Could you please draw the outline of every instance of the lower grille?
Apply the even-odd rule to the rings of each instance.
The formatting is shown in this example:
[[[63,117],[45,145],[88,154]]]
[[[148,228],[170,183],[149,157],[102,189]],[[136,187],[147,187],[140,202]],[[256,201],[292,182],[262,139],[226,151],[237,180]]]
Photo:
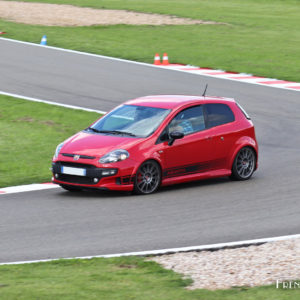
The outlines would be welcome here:
[[[96,184],[93,180],[93,178],[80,176],[71,175],[63,174],[58,174],[58,178],[55,178],[58,180],[70,183],[85,184],[91,185]]]

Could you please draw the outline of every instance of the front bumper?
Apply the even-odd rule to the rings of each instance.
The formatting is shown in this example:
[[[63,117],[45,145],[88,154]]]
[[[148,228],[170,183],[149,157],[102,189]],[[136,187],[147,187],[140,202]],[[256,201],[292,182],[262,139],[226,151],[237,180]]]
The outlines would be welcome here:
[[[108,168],[98,167],[91,164],[87,164],[62,161],[57,161],[52,163],[53,183],[62,185],[79,186],[87,188],[104,189],[126,191],[132,191],[133,189],[134,176],[132,176],[132,168],[127,168],[123,169],[119,168],[114,168],[106,167]],[[72,174],[67,174],[62,171],[62,167],[66,167],[85,170],[85,175],[81,176]]]

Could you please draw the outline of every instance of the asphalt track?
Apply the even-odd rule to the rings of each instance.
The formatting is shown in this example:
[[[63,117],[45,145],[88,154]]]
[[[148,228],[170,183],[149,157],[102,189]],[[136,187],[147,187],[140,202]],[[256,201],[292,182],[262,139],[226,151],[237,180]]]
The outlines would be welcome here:
[[[201,94],[205,83],[209,83],[208,94],[212,95],[234,97],[244,106],[254,121],[260,148],[259,169],[249,182],[232,182],[226,178],[197,182],[162,188],[158,193],[147,196],[136,196],[113,192],[90,192],[73,194],[57,189],[4,195],[0,195],[0,262],[20,261],[52,258],[108,254],[210,244],[293,234],[298,234],[300,230],[300,183],[300,154],[300,92],[291,91],[213,78],[98,57],[82,55],[16,43],[0,39],[0,90],[17,94],[102,110],[107,110],[132,97],[154,94]]]

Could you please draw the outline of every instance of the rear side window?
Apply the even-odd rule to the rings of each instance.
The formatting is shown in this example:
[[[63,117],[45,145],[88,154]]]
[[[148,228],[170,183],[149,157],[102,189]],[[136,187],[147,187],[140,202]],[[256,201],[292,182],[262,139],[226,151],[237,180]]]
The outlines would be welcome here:
[[[206,104],[204,105],[206,113],[206,127],[209,128],[232,122],[235,120],[234,115],[232,111],[229,107],[229,106],[225,104],[217,103],[216,104],[212,103],[213,104]]]

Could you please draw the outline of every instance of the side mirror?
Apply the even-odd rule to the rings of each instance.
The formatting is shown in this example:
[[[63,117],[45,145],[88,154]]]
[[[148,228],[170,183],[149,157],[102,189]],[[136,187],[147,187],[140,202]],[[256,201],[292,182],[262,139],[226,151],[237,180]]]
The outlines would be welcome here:
[[[174,131],[169,134],[170,138],[170,139],[168,143],[169,146],[173,145],[173,144],[176,139],[180,139],[184,137],[184,133],[179,131]]]

